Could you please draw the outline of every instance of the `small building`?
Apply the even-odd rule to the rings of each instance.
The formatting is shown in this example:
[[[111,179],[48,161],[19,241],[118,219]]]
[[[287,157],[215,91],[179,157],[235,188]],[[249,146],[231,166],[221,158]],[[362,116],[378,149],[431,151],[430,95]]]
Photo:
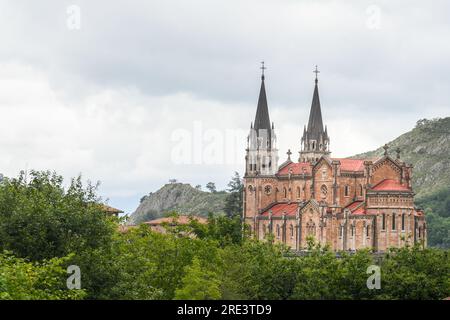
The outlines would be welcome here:
[[[118,217],[120,213],[121,213],[125,212],[123,211],[107,205],[106,204],[102,204],[103,211],[108,215],[109,215],[113,216]]]

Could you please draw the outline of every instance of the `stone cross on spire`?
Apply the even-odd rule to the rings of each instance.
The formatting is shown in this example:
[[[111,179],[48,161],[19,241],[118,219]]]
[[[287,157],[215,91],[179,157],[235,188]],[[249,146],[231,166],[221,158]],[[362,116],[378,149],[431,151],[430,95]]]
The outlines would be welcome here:
[[[260,69],[262,70],[262,75],[261,77],[263,81],[264,79],[264,70],[267,69],[264,64],[266,63],[263,61],[262,60],[261,65]]]
[[[318,73],[320,73],[319,69],[318,71],[318,67],[316,64],[315,68],[316,69],[312,72],[315,73],[316,76],[315,79],[316,84],[318,81]]]
[[[290,157],[292,153],[289,148],[287,152],[288,158],[288,160],[292,160],[291,159]]]

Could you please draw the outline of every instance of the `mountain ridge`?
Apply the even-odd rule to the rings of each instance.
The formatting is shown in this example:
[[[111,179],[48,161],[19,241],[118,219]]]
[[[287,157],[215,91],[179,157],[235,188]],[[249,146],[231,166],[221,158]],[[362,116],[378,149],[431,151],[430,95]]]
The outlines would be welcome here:
[[[187,183],[168,183],[155,192],[152,192],[142,198],[140,203],[136,210],[129,216],[128,224],[137,224],[160,217],[167,213],[175,211],[181,214],[187,215],[191,215],[207,216],[209,212],[220,214],[224,214],[225,199],[227,195],[226,191],[209,192],[203,191],[193,187]]]

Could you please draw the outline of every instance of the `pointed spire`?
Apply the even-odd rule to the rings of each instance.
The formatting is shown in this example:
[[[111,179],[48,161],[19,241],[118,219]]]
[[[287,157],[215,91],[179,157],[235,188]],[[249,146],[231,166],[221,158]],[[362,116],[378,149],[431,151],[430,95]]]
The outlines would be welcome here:
[[[309,134],[310,138],[318,140],[318,136],[324,131],[322,118],[320,101],[319,97],[318,88],[318,82],[317,75],[320,71],[319,72],[316,65],[316,69],[313,71],[316,75],[315,81],[315,85],[309,118],[307,130]]]
[[[322,156],[330,154],[329,147],[329,139],[327,131],[327,127],[324,128],[322,117],[320,99],[318,89],[318,73],[320,73],[316,65],[314,72],[315,74],[315,83],[309,118],[307,126],[305,126],[301,141],[302,149],[300,153],[300,158],[303,161],[315,161]]]
[[[261,62],[262,75],[261,78],[261,85],[258,102],[256,114],[254,124],[254,128],[259,134],[259,130],[264,129],[270,131],[271,125],[268,108],[266,93],[264,79],[265,81],[264,72],[266,68],[264,65],[264,62]]]

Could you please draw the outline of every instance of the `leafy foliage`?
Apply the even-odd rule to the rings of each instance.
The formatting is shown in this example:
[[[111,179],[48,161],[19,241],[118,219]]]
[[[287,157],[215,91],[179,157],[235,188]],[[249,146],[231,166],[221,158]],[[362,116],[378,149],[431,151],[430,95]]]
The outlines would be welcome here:
[[[210,191],[209,192],[213,193],[217,192],[217,190],[215,184],[213,182],[209,182],[206,184],[206,188]]]
[[[231,181],[229,182],[227,191],[229,192],[225,200],[225,205],[224,210],[227,216],[231,217],[234,216],[239,216],[242,214],[243,206],[242,208],[243,202],[243,184],[240,177],[238,172],[235,173]]]
[[[82,251],[86,248],[100,247],[108,243],[116,224],[107,220],[96,195],[96,186],[90,185],[84,188],[81,181],[81,177],[72,180],[66,191],[63,185],[63,178],[55,173],[31,171],[28,177],[23,171],[18,178],[3,180],[0,185],[0,250],[10,250],[17,256],[33,260],[50,259],[54,257],[62,257],[74,252]]]
[[[215,272],[202,269],[200,261],[198,258],[194,257],[192,265],[185,267],[185,275],[182,280],[182,287],[176,290],[175,299],[180,300],[206,300],[221,299],[221,293],[219,289],[220,282]]]
[[[248,225],[243,225],[239,216],[235,216],[231,218],[223,216],[217,216],[210,214],[208,218],[208,224],[201,224],[194,220],[189,225],[190,229],[189,232],[191,232],[201,239],[207,239],[217,241],[220,247],[223,247],[232,244],[241,244],[246,233],[248,233]],[[242,234],[244,229],[244,235]]]
[[[33,300],[50,299],[82,299],[86,293],[82,290],[69,290],[65,286],[67,274],[66,270],[62,267],[70,257],[60,258],[54,258],[50,260],[39,263],[30,263],[23,259],[16,257],[9,252],[0,253],[0,300]]]
[[[167,226],[165,233],[154,232],[146,225],[124,230],[105,216],[97,204],[98,200],[93,187],[83,188],[79,178],[73,181],[66,191],[59,176],[45,172],[32,172],[30,181],[22,174],[18,179],[6,180],[0,185],[0,248],[13,251],[0,254],[0,299],[259,299],[443,299],[450,293],[450,257],[448,249],[424,249],[419,246],[392,249],[384,255],[376,255],[365,249],[352,254],[345,252],[336,253],[315,243],[313,239],[308,239],[308,251],[294,254],[286,247],[269,241],[257,241],[249,237],[247,226],[243,226],[239,216],[210,215],[207,224],[196,222]],[[66,285],[67,274],[65,269],[70,263],[80,267],[82,290],[67,290]],[[367,289],[368,269],[370,265],[379,265],[381,272],[381,289]],[[431,212],[432,219],[448,219]]]

